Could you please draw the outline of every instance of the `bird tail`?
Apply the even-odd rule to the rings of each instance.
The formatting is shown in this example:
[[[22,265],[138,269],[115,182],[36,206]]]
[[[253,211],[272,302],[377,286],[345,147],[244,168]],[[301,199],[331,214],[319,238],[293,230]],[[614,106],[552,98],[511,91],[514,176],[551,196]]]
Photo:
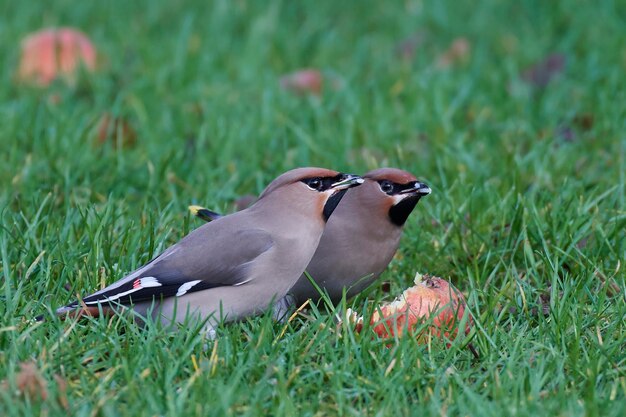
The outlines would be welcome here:
[[[191,214],[207,222],[210,222],[214,220],[218,219],[223,216],[216,212],[210,210],[201,206],[193,205],[188,207]]]
[[[55,314],[63,319],[68,317],[75,318],[84,316],[99,317],[101,312],[106,316],[110,315],[112,311],[109,307],[87,306],[84,305],[81,307],[78,302],[75,302],[56,309]],[[34,322],[41,322],[45,321],[45,316],[42,314],[34,318]]]
[[[54,313],[58,316],[64,316],[71,312],[77,308],[78,304],[79,303],[75,302],[59,308],[57,308]],[[42,314],[37,316],[34,319],[35,322],[41,322],[45,321],[45,316],[46,315]]]

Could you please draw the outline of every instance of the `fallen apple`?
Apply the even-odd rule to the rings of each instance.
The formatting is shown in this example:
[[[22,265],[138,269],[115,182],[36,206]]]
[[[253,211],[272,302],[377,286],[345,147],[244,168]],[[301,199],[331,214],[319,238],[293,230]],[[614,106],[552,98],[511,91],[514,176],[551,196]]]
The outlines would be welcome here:
[[[319,95],[322,93],[323,85],[323,77],[321,71],[314,69],[302,69],[281,77],[280,84],[283,89],[290,91],[299,95],[310,94]]]
[[[76,74],[81,65],[90,72],[96,69],[96,50],[92,43],[86,35],[76,29],[68,28],[60,28],[58,29],[45,29],[34,33],[26,37],[22,42],[21,60],[19,66],[18,77],[21,81],[45,87],[58,78],[62,78],[71,83],[75,82]]]
[[[450,339],[455,338],[458,332],[458,327],[465,313],[466,303],[462,294],[447,281],[441,278],[426,275],[416,274],[415,285],[407,289],[397,298],[393,302],[381,305],[373,313],[370,320],[370,324],[373,331],[382,338],[389,338],[402,335],[405,331],[421,339],[430,335]],[[355,324],[355,331],[360,332],[363,327],[363,318],[348,308],[347,315],[348,322]],[[469,332],[472,318],[468,316],[465,332]],[[420,325],[425,323],[429,324],[425,327]]]

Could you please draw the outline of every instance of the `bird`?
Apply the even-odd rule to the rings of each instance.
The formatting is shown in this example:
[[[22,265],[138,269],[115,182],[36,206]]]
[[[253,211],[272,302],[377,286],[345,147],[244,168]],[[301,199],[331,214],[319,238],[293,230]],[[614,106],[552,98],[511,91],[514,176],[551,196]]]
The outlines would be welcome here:
[[[216,326],[221,322],[235,321],[262,313],[276,300],[281,299],[300,277],[314,253],[327,222],[348,188],[357,186],[365,181],[360,177],[322,168],[308,167],[289,170],[271,182],[253,205],[244,210],[219,218],[196,229],[143,266],[116,282],[103,289],[56,310],[56,314],[63,315],[68,313],[98,315],[98,310],[110,312],[120,306],[130,308],[142,318],[150,317],[167,325],[174,325],[194,317],[204,320],[205,331],[214,334]]]
[[[280,319],[291,306],[301,305],[309,299],[318,303],[326,293],[334,305],[341,300],[345,291],[346,298],[350,298],[370,286],[388,266],[398,249],[404,225],[410,215],[421,198],[431,193],[431,188],[409,172],[395,168],[381,168],[366,173],[363,177],[365,181],[360,187],[349,190],[328,222],[315,253],[306,269],[308,276],[304,273],[289,291],[288,296],[275,304],[275,318]],[[200,206],[189,206],[190,212],[207,222],[220,218],[220,214]]]

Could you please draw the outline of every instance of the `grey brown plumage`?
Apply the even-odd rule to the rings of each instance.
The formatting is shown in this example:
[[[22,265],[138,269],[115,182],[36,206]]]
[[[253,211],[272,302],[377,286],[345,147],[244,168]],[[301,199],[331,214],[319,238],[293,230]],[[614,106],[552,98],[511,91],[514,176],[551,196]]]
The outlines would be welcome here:
[[[358,294],[374,282],[387,267],[398,248],[404,224],[421,198],[431,192],[430,188],[408,172],[393,168],[383,168],[368,172],[363,176],[365,180],[364,184],[347,192],[328,223],[315,253],[306,270],[321,289],[327,292],[333,302],[340,300],[345,290],[348,297]],[[311,283],[307,276],[303,275],[289,291],[292,301],[285,301],[280,304],[301,303],[310,298],[314,301],[320,300],[320,293]],[[219,218],[219,214],[195,205],[191,210],[194,214],[207,221]]]
[[[395,168],[384,168],[369,172],[362,177],[366,180],[361,187],[349,191],[338,206],[328,223],[315,253],[306,270],[322,290],[327,292],[331,300],[336,303],[341,299],[345,289],[347,298],[352,297],[371,285],[386,268],[397,251],[405,222],[420,199],[431,192],[430,188],[419,181],[410,173]],[[294,297],[297,304],[303,303],[306,299],[319,300],[320,294],[307,277],[303,275],[289,292]]]
[[[360,184],[363,180],[359,177],[320,168],[301,168],[286,172],[270,183],[255,204],[246,209],[199,227],[144,266],[113,284],[84,298],[81,303],[87,307],[99,306],[108,307],[117,305],[130,306],[140,314],[152,314],[153,318],[167,323],[184,321],[189,315],[208,319],[211,326],[220,320],[232,321],[261,312],[275,300],[283,297],[299,277],[313,255],[329,216],[347,188]],[[80,303],[76,302],[57,310],[58,315],[80,308]]]

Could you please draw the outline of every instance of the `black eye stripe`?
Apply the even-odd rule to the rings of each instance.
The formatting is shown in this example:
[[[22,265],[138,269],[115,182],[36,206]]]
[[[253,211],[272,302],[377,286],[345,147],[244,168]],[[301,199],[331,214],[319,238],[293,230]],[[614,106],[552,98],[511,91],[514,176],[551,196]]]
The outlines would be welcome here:
[[[394,195],[399,194],[406,189],[410,189],[415,187],[415,182],[413,181],[403,184],[398,183],[387,180],[378,181],[380,187],[382,191],[389,195]]]
[[[330,177],[313,177],[300,180],[310,188],[319,191],[324,191],[332,187],[331,185],[344,179],[341,174],[336,176]]]
[[[317,190],[321,190],[324,184],[322,179],[320,178],[310,178],[302,181],[312,189]]]

